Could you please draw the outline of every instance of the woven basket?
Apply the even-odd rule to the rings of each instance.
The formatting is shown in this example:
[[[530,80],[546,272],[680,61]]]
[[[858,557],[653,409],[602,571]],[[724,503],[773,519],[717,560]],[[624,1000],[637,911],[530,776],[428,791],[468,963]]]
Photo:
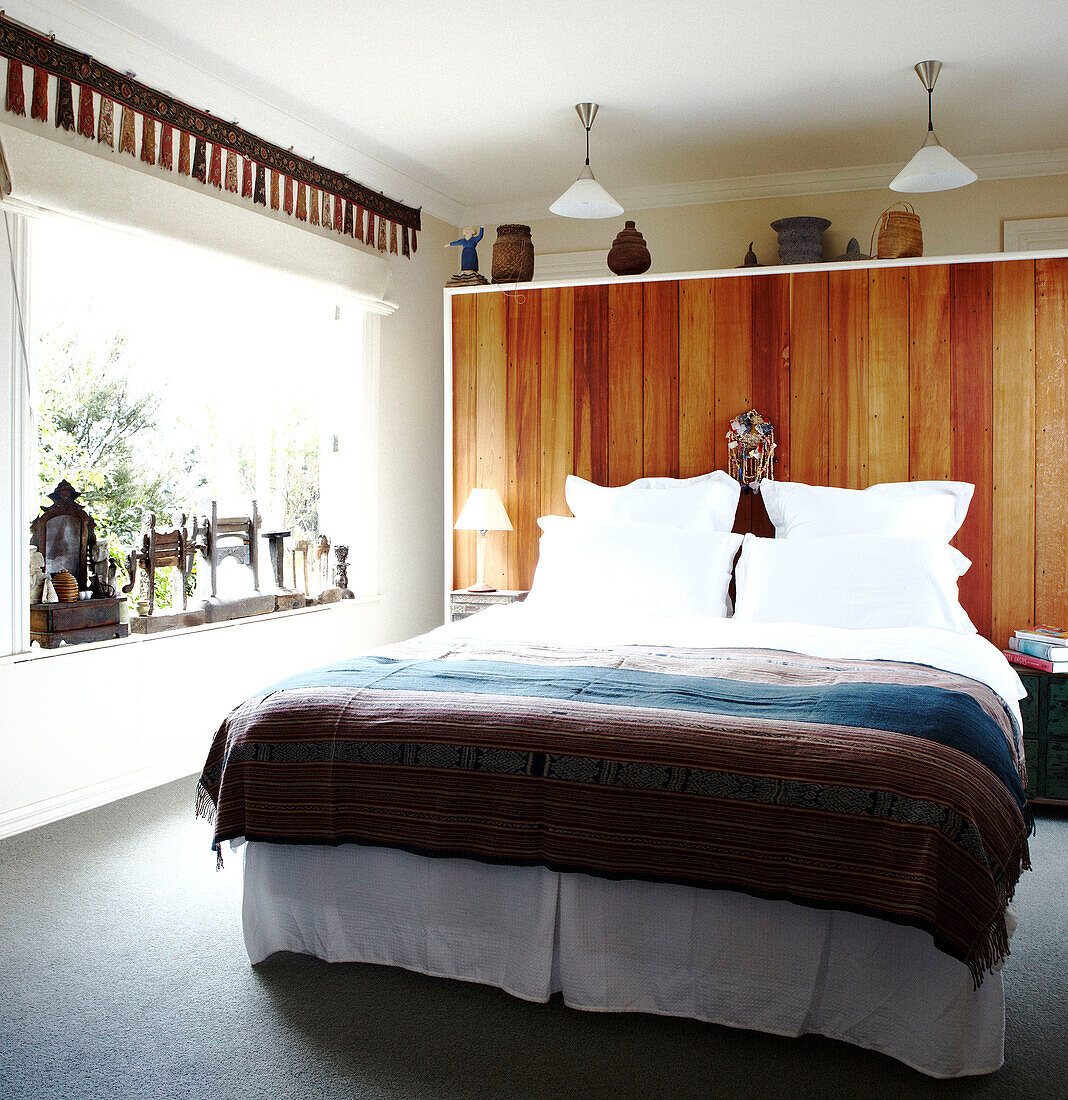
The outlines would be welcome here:
[[[910,203],[900,201],[893,204],[881,215],[872,235],[873,245],[878,232],[877,249],[869,248],[871,252],[879,259],[918,257],[923,255],[922,231],[919,217]],[[899,210],[894,208],[898,206],[906,208]]]

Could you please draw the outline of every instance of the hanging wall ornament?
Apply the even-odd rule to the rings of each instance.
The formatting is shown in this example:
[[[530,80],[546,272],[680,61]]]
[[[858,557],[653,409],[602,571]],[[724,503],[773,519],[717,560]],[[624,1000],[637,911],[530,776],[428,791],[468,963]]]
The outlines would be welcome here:
[[[190,135],[182,130],[179,134],[178,173],[181,175],[190,175],[191,168],[190,147]]]
[[[161,168],[173,172],[173,127],[169,122],[161,125],[158,163]]]
[[[410,251],[409,232],[407,226],[402,226],[402,236],[401,251],[403,256],[410,257]]]
[[[49,75],[46,70],[39,68],[34,69],[31,109],[31,117],[44,122],[48,121],[48,89]]]
[[[114,104],[112,100],[102,96],[98,125],[97,140],[99,144],[103,144],[113,149],[114,145]]]
[[[143,128],[142,132],[141,161],[152,166],[156,163],[156,137],[155,122],[147,117],[142,117]]]
[[[253,203],[266,206],[266,171],[265,166],[257,163],[253,196]]]
[[[124,105],[121,112],[119,132],[118,153],[128,152],[133,157],[135,153],[135,116],[132,109]]]
[[[228,150],[226,154],[226,162],[225,187],[227,192],[237,194],[238,189],[237,157],[234,151]]]
[[[762,479],[772,479],[775,447],[773,425],[754,409],[732,419],[727,435],[729,472],[741,485],[743,492],[759,492],[759,485]]]
[[[273,144],[218,117],[138,82],[132,74],[107,67],[86,54],[11,20],[0,9],[0,55],[8,59],[5,107],[14,116],[26,116],[26,67],[33,69],[30,115],[39,122],[53,122],[56,131],[74,132],[107,147],[168,171],[174,171],[174,134],[179,134],[178,172],[255,203],[266,206],[266,171],[272,171],[272,209],[282,208],[300,221],[323,226],[393,254],[403,250],[405,231],[413,254],[421,212],[362,185],[343,174]],[[263,166],[264,188],[258,189],[252,175],[252,165]],[[55,113],[50,114],[49,83],[56,80]],[[242,181],[237,182],[237,158],[242,158]],[[115,118],[115,103],[121,108],[121,116]],[[100,100],[99,118],[95,112],[97,96]],[[368,211],[366,228],[361,215]]]
[[[23,65],[21,61],[11,58],[8,62],[6,108],[8,112],[21,116],[25,116],[25,99],[23,69]]]
[[[76,127],[74,115],[73,94],[70,80],[60,76],[57,81],[57,101],[55,123],[57,129],[61,128],[67,131],[74,131]]]
[[[194,148],[191,174],[192,178],[197,180],[202,183],[206,183],[207,175],[207,155],[206,144],[204,139],[198,137],[195,141]]]
[[[218,189],[222,189],[222,147],[217,143],[212,146],[207,182]]]
[[[83,84],[79,90],[78,113],[78,132],[84,137],[91,139],[95,136],[94,98],[92,90]]]

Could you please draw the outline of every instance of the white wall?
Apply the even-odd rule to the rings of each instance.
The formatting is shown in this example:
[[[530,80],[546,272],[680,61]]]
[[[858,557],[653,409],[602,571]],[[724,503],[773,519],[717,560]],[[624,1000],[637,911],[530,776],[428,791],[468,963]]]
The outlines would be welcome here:
[[[777,240],[769,223],[780,218],[803,215],[827,217],[833,223],[825,235],[825,259],[833,260],[845,251],[849,237],[857,237],[865,254],[878,217],[894,200],[903,197],[912,202],[921,218],[925,256],[994,253],[1002,250],[1002,220],[1068,216],[1068,175],[1009,180],[981,181],[960,189],[936,194],[900,196],[888,190],[847,192],[630,211],[618,219],[585,222],[548,216],[531,224],[536,253],[555,253],[603,249],[606,254],[626,218],[634,221],[646,239],[652,258],[650,273],[696,271],[734,267],[741,264],[751,239],[761,264],[777,264]],[[487,226],[486,242],[495,238],[495,226]]]
[[[425,216],[417,255],[410,261],[394,256],[397,313],[381,319],[378,443],[379,557],[380,599],[183,634],[67,651],[31,660],[0,659],[0,837],[196,771],[205,756],[213,734],[227,711],[249,694],[290,673],[432,628],[442,622],[442,286],[452,272],[451,228]],[[12,365],[7,332],[0,331],[5,392],[10,384]],[[0,264],[0,329],[5,328],[3,306],[10,274]]]

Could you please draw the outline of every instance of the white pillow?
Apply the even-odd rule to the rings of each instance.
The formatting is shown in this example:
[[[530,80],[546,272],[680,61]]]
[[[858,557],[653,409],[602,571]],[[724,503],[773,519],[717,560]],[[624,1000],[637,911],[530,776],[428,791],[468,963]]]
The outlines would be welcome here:
[[[765,480],[760,483],[760,492],[778,538],[809,538],[833,535],[862,534],[884,536],[935,538],[948,542],[956,533],[964,521],[974,489],[972,484],[946,481],[924,481],[879,484],[864,490],[856,490]]]
[[[565,612],[580,607],[585,611],[647,615],[704,615],[722,618],[727,615],[727,590],[731,579],[732,565],[742,540],[741,535],[626,522],[601,522],[546,516],[538,519],[543,531],[540,541],[539,560],[526,604]]]
[[[977,632],[958,600],[957,581],[972,564],[962,553],[938,539],[867,536],[836,536],[792,540],[762,539],[747,533],[736,572],[737,589],[735,619],[742,621],[795,623],[846,628],[933,627],[965,633]]]
[[[642,478],[620,487],[603,487],[570,474],[565,480],[565,501],[576,518],[586,520],[608,520],[650,523],[695,530],[730,532],[734,524],[741,485],[722,470],[687,479],[661,478]]]

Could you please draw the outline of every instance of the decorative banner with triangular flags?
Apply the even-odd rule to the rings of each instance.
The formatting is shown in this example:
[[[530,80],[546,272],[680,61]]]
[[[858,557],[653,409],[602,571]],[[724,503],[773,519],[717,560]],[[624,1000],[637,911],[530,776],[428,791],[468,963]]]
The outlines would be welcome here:
[[[174,171],[262,206],[282,211],[297,221],[331,230],[384,252],[397,253],[400,227],[400,254],[409,258],[417,248],[417,232],[421,227],[420,210],[393,200],[329,169],[149,87],[8,18],[0,10],[0,56],[8,57],[6,111],[26,116],[26,68],[32,69],[30,116],[46,124],[52,116],[56,128],[72,132],[165,171]],[[49,104],[49,76],[57,78],[54,113]],[[136,149],[137,115],[142,121],[140,150]],[[174,145],[177,140],[178,153],[175,165]]]

